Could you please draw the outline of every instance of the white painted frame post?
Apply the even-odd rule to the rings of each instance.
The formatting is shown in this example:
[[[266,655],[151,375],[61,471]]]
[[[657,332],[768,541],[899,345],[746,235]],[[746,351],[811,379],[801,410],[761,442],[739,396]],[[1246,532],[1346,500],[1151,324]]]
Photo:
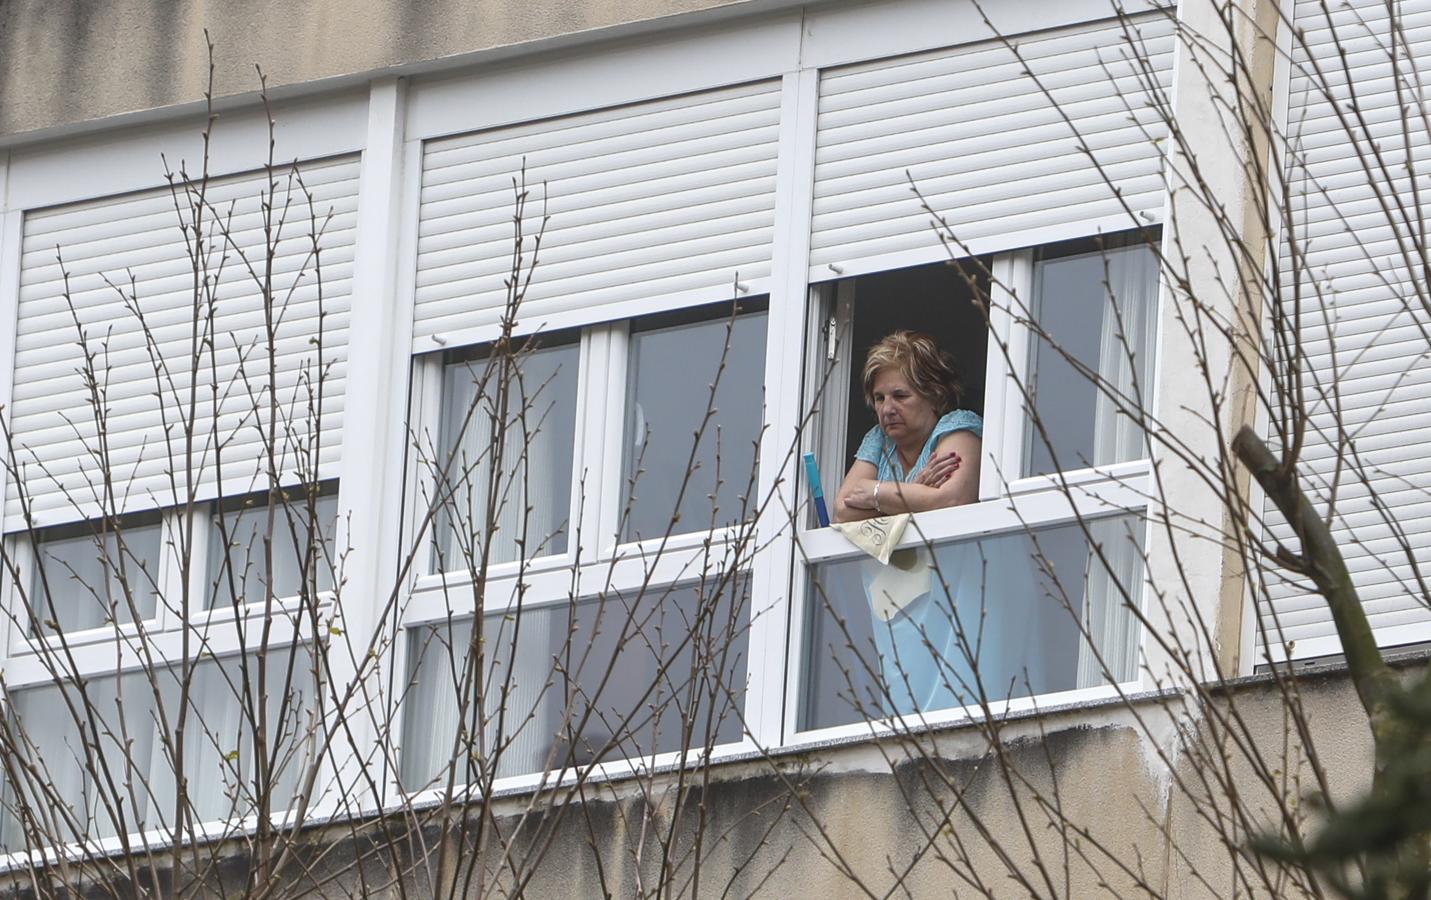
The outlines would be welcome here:
[[[1026,414],[1022,388],[1028,384],[1029,351],[1029,329],[1024,319],[1032,291],[1034,250],[1023,250],[996,256],[991,263],[990,310],[990,332],[987,346],[984,428],[980,474],[980,500],[991,500],[1008,493],[1010,484],[1022,476]]]
[[[790,339],[804,334],[810,302],[807,276],[810,238],[818,83],[818,71],[808,69],[783,76],[777,180],[776,217],[765,365],[765,427],[761,442],[758,498],[770,500],[756,526],[757,545],[766,548],[755,560],[750,602],[749,673],[746,696],[746,723],[749,737],[758,747],[769,748],[783,743],[786,674],[789,670],[786,636],[792,605],[793,530],[798,526],[803,466],[799,453],[809,438],[801,433],[803,354],[788,352],[791,345],[803,349],[806,341]]]
[[[347,696],[343,726],[331,722],[334,801],[358,807],[343,812],[368,812],[380,809],[385,797],[369,795],[361,769],[382,758],[385,726],[392,723],[393,700],[385,696],[384,676],[391,654],[383,651],[388,619],[397,612],[382,607],[393,591],[401,530],[389,527],[400,507],[405,446],[411,317],[409,296],[397,290],[398,223],[402,221],[406,84],[401,79],[387,78],[372,82],[369,95],[367,140],[361,163],[351,319],[342,460],[336,545],[340,554],[351,547],[345,572],[347,600],[336,608],[328,640],[330,649],[330,700],[335,707]],[[369,650],[378,651],[376,666]],[[366,666],[360,687],[358,673]]]
[[[0,153],[0,362],[0,414],[8,430],[13,387],[15,349],[17,337],[23,221],[23,211],[10,208],[10,153]],[[0,576],[0,603],[4,604],[0,617],[0,654],[7,658],[14,650],[13,642],[19,637],[14,632],[14,622],[24,615],[15,608],[15,590],[10,577]],[[0,507],[8,493],[9,466],[0,466]],[[0,445],[0,451],[8,455],[11,447],[7,441]],[[0,541],[8,539],[0,532]]]

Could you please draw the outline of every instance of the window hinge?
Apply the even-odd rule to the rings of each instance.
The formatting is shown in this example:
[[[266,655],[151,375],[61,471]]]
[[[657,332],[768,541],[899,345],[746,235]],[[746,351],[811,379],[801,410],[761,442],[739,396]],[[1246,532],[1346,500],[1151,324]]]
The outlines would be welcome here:
[[[828,320],[827,325],[827,360],[832,361],[836,360],[837,340],[837,319],[832,315]]]

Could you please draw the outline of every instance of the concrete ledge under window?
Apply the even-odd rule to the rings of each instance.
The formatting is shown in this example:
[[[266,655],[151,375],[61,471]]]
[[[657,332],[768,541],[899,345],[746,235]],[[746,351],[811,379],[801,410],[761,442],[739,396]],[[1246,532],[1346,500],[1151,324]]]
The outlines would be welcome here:
[[[688,855],[700,816],[705,816],[702,870],[714,896],[839,897],[860,895],[855,878],[877,895],[908,890],[911,896],[948,896],[969,889],[963,875],[982,872],[993,896],[1027,896],[1008,869],[1029,866],[1033,845],[1044,855],[1063,852],[1045,809],[1028,792],[1058,785],[1060,807],[1076,826],[1121,860],[1137,860],[1138,880],[1111,864],[1072,859],[1065,897],[1146,895],[1133,881],[1179,897],[1228,895],[1233,888],[1211,880],[1212,893],[1183,883],[1223,870],[1227,849],[1201,815],[1210,799],[1190,796],[1208,773],[1176,737],[1215,738],[1217,714],[1235,706],[1251,741],[1290,776],[1302,755],[1279,759],[1288,743],[1285,703],[1272,674],[1230,680],[1203,695],[1218,710],[1184,707],[1183,694],[1169,690],[1021,713],[1001,720],[1002,752],[992,755],[981,725],[968,721],[887,737],[811,742],[770,752],[728,755],[705,768],[688,766],[682,793],[679,768],[586,782],[581,802],[554,809],[550,791],[502,790],[490,798],[490,812],[503,834],[516,834],[515,859],[545,847],[522,893],[527,897],[632,896],[662,878],[655,835]],[[322,857],[314,878],[333,878],[318,896],[348,896],[360,889],[354,866],[362,855],[367,879],[401,862],[410,891],[428,896],[435,856],[422,865],[414,856],[422,845],[433,855],[440,833],[432,803],[387,816],[386,825],[404,838],[397,852],[373,851],[381,836],[378,819],[314,821],[304,839]],[[1328,669],[1294,678],[1313,743],[1338,799],[1356,796],[1366,786],[1372,754],[1363,716],[1344,669]],[[1228,770],[1244,799],[1261,809],[1269,799],[1245,765],[1235,762]],[[243,872],[249,850],[241,838],[216,847],[220,872]],[[1424,653],[1400,655],[1395,664],[1412,668],[1427,659]],[[693,874],[689,857],[671,869],[681,879]],[[12,869],[10,878],[17,887],[27,874]],[[470,819],[480,806],[461,807]],[[649,844],[637,854],[643,832]]]

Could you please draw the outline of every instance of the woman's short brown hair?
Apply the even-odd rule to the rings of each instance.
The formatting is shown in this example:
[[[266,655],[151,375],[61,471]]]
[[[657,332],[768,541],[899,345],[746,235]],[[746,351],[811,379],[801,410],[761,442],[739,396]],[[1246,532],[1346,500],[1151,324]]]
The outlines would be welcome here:
[[[905,378],[913,389],[930,402],[941,416],[955,409],[962,399],[963,388],[957,365],[950,354],[940,349],[932,337],[924,333],[900,329],[888,335],[869,349],[863,369],[863,387],[866,404],[873,408],[874,404],[873,392],[875,380],[880,370],[893,367]]]

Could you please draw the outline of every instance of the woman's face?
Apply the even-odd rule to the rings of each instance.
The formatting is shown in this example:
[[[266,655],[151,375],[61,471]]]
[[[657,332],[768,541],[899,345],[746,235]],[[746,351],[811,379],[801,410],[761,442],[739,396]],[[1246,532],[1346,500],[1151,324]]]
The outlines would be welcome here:
[[[912,388],[905,376],[895,367],[886,367],[877,371],[873,388],[874,409],[883,432],[898,445],[921,445],[931,434],[938,419],[937,411],[931,402]]]

